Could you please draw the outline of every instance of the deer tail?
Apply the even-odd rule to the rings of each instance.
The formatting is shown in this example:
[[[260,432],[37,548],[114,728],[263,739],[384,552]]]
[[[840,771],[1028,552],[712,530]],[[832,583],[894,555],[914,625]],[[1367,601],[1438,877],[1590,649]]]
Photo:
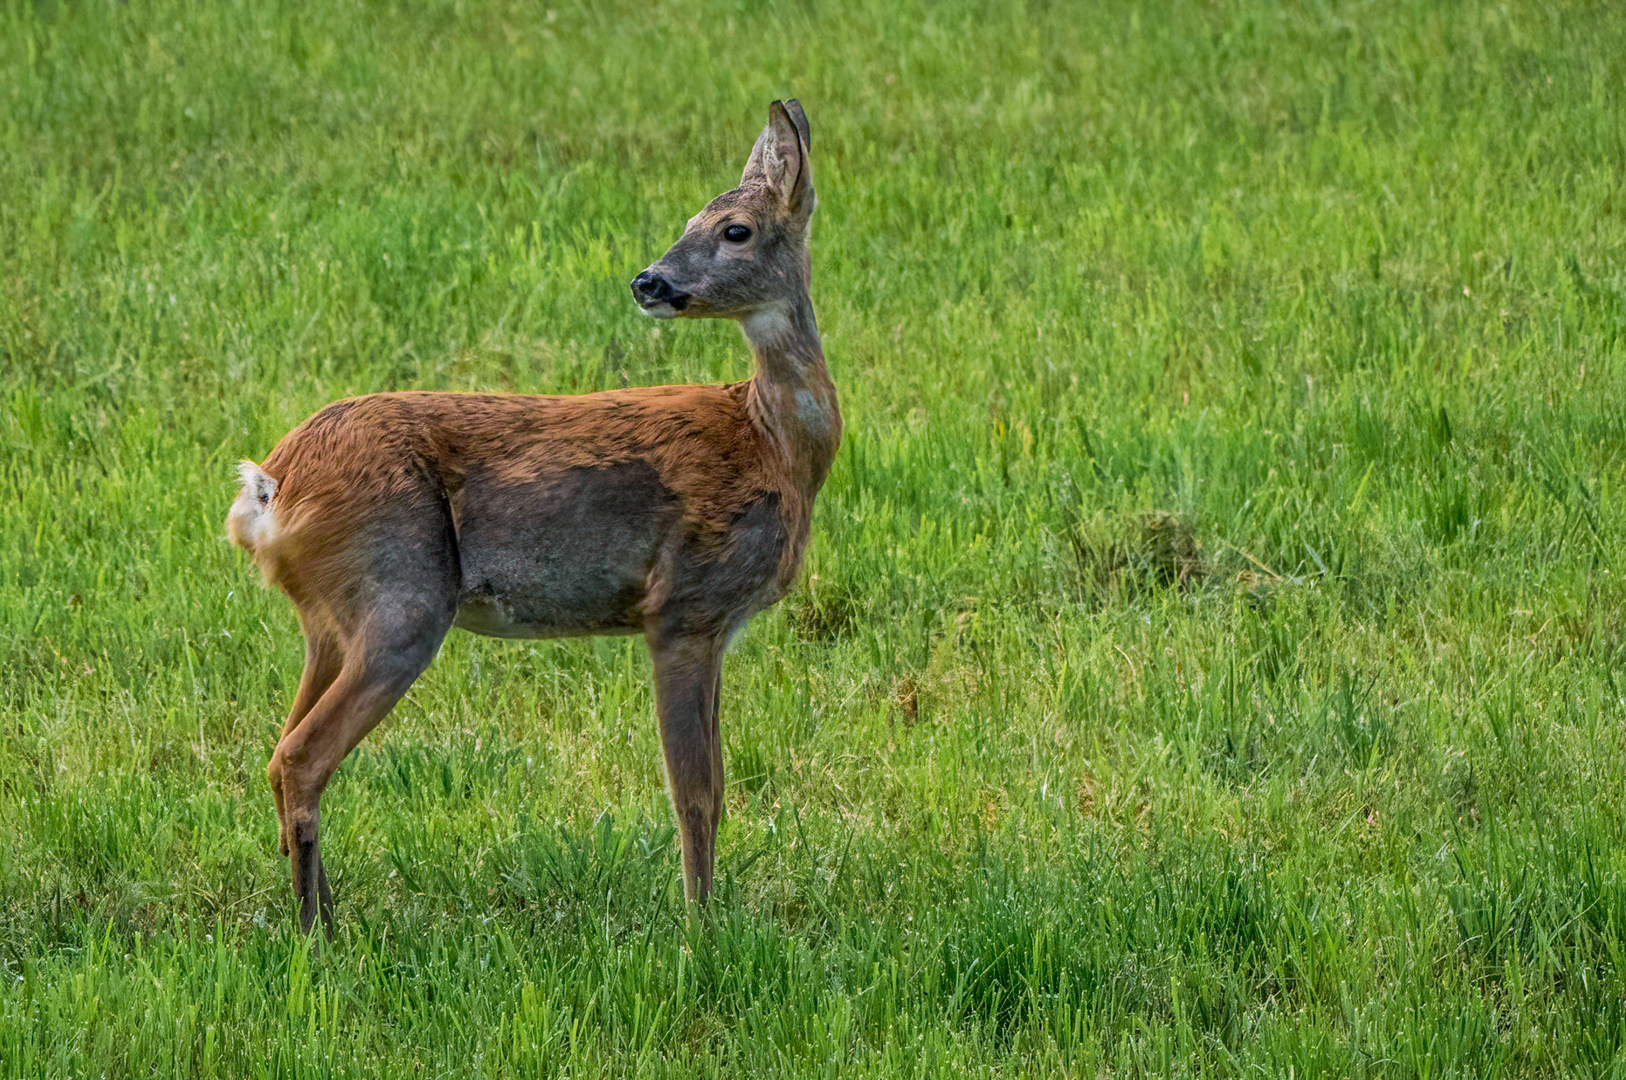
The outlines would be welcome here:
[[[268,564],[269,549],[279,533],[279,524],[273,504],[278,482],[255,463],[246,460],[239,463],[238,472],[243,485],[227,516],[225,526],[228,537],[252,555],[264,570]]]

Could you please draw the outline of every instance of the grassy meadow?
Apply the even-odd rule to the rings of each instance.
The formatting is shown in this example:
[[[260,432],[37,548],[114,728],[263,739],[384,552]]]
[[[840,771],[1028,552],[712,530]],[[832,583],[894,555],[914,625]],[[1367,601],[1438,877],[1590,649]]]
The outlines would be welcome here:
[[[1626,1076],[1626,13],[1611,4],[1552,2],[882,2],[221,3],[0,1],[0,1077]],[[222,537],[234,467],[334,397],[403,387],[548,392],[747,377],[750,359],[734,326],[645,320],[626,288],[710,195],[733,185],[774,96],[806,105],[818,191],[813,293],[848,424],[799,592],[752,622],[724,671],[727,805],[712,926],[687,924],[641,641],[498,642],[456,632],[408,698],[343,766],[323,805],[340,926],[333,941],[301,939],[264,769],[302,663],[294,611]]]

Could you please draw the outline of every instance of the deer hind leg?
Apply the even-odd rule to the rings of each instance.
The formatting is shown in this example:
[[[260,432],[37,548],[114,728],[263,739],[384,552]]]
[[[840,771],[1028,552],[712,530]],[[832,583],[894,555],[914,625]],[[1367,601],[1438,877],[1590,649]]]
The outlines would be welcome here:
[[[449,609],[434,619],[415,620],[412,625],[391,627],[391,632],[367,645],[359,641],[346,655],[338,676],[294,728],[283,736],[273,753],[270,770],[280,781],[283,829],[288,841],[294,889],[300,901],[301,929],[309,931],[317,916],[331,929],[332,900],[321,858],[319,839],[319,802],[322,794],[342,760],[399,700],[432,659],[451,622]]]
[[[336,679],[342,667],[343,654],[336,642],[307,628],[305,667],[289,713],[279,738],[285,737],[296,728]],[[290,854],[290,839],[287,827],[280,760],[274,757],[268,768],[268,778],[275,802],[279,824],[279,842],[281,854],[287,858]]]
[[[290,560],[278,583],[296,604],[307,632],[307,669],[288,722],[267,768],[277,798],[283,838],[290,861],[302,929],[309,931],[318,915],[331,931],[332,899],[319,849],[319,803],[323,792],[342,760],[397,702],[434,657],[455,615],[460,575],[455,532],[442,493],[407,484],[382,503],[362,487],[352,485],[353,504],[328,505],[308,514],[298,541],[304,557]]]
[[[717,720],[718,690],[723,642],[711,637],[670,637],[654,632],[647,635],[652,655],[657,706],[670,796],[678,829],[686,900],[704,904],[712,888],[717,827],[722,806],[723,774]]]

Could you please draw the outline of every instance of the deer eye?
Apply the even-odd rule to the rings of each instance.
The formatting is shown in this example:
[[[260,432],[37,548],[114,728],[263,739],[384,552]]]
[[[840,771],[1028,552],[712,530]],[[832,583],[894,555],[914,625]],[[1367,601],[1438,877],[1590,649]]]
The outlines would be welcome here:
[[[723,234],[725,239],[732,243],[742,243],[749,239],[752,231],[745,225],[735,223],[725,227]]]

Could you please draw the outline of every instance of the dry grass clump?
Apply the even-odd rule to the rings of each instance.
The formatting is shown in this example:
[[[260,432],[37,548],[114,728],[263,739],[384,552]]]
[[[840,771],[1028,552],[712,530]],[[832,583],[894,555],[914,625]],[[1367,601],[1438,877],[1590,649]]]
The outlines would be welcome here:
[[[1155,510],[1125,515],[1098,514],[1074,524],[1067,532],[1078,587],[1087,599],[1102,603],[1132,599],[1155,589],[1192,587],[1212,573],[1191,523],[1168,511]]]

